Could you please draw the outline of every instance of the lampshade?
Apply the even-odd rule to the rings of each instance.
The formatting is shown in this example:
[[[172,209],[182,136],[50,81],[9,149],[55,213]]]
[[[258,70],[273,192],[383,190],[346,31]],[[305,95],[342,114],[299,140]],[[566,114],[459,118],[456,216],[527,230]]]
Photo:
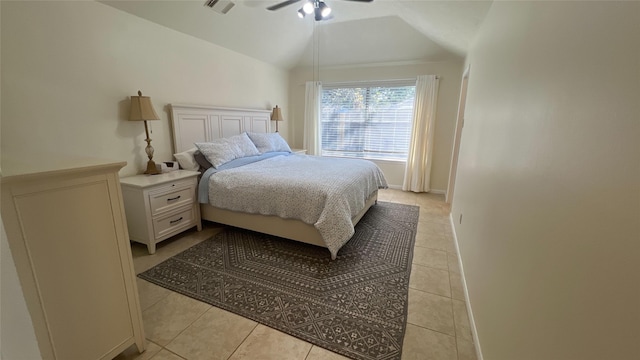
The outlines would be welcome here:
[[[271,116],[271,120],[274,121],[283,121],[284,119],[282,115],[281,108],[280,108],[276,105],[275,109],[274,107]]]
[[[159,120],[159,117],[155,111],[151,102],[150,97],[146,96],[142,96],[141,91],[138,91],[138,96],[131,96],[131,104],[129,120],[130,121]]]

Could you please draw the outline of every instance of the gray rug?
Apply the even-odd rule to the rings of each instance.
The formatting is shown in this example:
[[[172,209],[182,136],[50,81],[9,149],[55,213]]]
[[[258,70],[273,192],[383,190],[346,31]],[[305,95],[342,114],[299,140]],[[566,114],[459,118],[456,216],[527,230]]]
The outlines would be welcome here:
[[[230,228],[139,275],[143,279],[188,296],[240,315],[332,351],[354,359],[400,359],[407,318],[408,288],[419,211],[419,207],[383,202],[379,202],[369,210],[356,227],[356,234],[338,253],[337,260],[331,261],[329,251],[323,248],[240,229]]]

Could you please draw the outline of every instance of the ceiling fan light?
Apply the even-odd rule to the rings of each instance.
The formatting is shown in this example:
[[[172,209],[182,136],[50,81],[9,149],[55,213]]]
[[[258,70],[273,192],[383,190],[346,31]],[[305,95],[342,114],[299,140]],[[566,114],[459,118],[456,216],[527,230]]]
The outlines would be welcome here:
[[[302,19],[303,18],[304,18],[306,14],[303,10],[302,8],[297,11],[297,13],[298,17]]]
[[[331,12],[332,11],[330,7],[323,2],[320,2],[319,7],[321,14],[322,17],[325,18],[329,16]]]
[[[314,6],[312,2],[310,0],[303,5],[302,10],[307,14],[312,14],[314,11]]]

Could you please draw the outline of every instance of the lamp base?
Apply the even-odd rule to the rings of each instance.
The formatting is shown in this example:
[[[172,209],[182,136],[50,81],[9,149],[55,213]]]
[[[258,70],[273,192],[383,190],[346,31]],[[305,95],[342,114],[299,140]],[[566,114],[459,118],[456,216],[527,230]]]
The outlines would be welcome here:
[[[149,160],[147,164],[147,168],[144,174],[154,175],[159,174],[162,172],[158,171],[157,167],[154,161],[153,160]]]

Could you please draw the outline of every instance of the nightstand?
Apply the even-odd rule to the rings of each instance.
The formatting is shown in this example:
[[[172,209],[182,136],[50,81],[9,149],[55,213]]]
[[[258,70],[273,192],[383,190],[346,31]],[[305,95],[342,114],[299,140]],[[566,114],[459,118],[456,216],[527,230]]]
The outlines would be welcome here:
[[[202,228],[199,205],[197,201],[197,184],[199,172],[183,170],[177,170],[156,175],[137,175],[120,179],[130,240],[141,243],[146,244],[150,255],[155,253],[157,243],[195,226],[199,232]]]
[[[299,154],[306,154],[307,152],[307,150],[305,149],[291,149],[292,153]]]

